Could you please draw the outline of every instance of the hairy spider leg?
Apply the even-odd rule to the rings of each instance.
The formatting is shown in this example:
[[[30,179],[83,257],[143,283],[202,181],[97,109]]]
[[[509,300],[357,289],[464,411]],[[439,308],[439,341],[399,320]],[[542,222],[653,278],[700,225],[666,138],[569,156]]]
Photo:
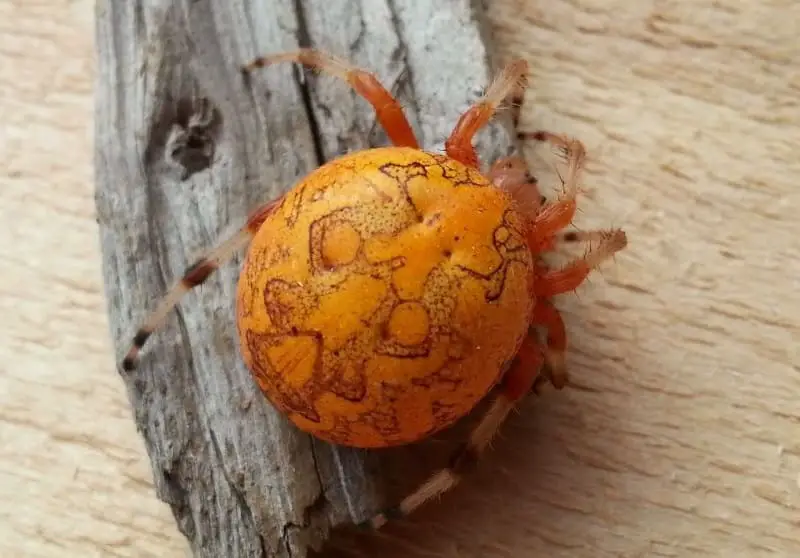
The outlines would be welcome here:
[[[582,257],[575,259],[560,269],[548,270],[537,275],[534,282],[534,294],[539,298],[549,298],[564,293],[576,290],[588,276],[592,270],[596,268],[602,263],[627,246],[627,240],[626,233],[618,228],[591,232],[597,235],[601,238],[594,246],[590,246]]]
[[[520,58],[508,64],[493,81],[483,96],[461,115],[450,135],[445,142],[445,151],[448,156],[464,164],[478,169],[479,162],[477,154],[473,145],[473,139],[477,132],[488,123],[505,101],[509,100],[513,107],[520,105],[527,83],[528,63]],[[511,120],[518,120],[519,116],[518,110],[514,109]]]
[[[547,335],[544,351],[547,378],[555,388],[560,389],[567,385],[568,379],[565,363],[565,355],[567,347],[567,337],[564,323],[559,310],[551,303],[554,296],[576,290],[592,270],[626,246],[627,240],[623,230],[604,230],[588,231],[573,238],[570,233],[563,233],[553,238],[553,246],[569,235],[570,241],[583,240],[587,242],[597,240],[597,245],[589,248],[583,257],[574,259],[562,268],[553,270],[541,261],[537,261],[532,279],[532,291],[537,300],[531,315],[531,324],[546,327]]]
[[[550,300],[554,296],[576,290],[593,269],[627,245],[627,238],[622,230],[615,229],[580,232],[574,231],[562,232],[564,228],[571,224],[577,209],[577,198],[579,178],[586,156],[586,149],[580,141],[568,139],[546,131],[537,131],[519,134],[521,138],[548,142],[560,150],[567,166],[562,191],[557,199],[549,203],[544,203],[534,219],[528,235],[528,245],[535,254],[551,251],[561,242],[587,242],[589,247],[583,257],[574,260],[561,269],[552,270],[540,259],[536,263],[532,280],[532,293],[537,299],[532,315],[532,324],[545,326],[547,330],[547,341],[544,353],[550,382],[560,390],[568,381],[564,356],[566,350],[567,338],[563,320],[560,313]]]
[[[419,145],[412,128],[400,104],[380,82],[374,74],[358,68],[348,62],[316,49],[304,48],[294,51],[283,52],[255,58],[242,68],[243,73],[251,73],[256,69],[283,62],[294,62],[326,73],[346,82],[360,95],[373,106],[378,120],[394,145],[419,149]]]
[[[490,443],[513,408],[533,387],[544,361],[542,349],[535,336],[535,332],[531,331],[524,339],[511,367],[502,379],[500,389],[488,410],[473,429],[467,441],[454,452],[447,466],[430,477],[396,506],[378,513],[358,526],[369,529],[379,529],[390,520],[407,516],[426,502],[454,488],[470,470],[476,466],[481,455]]]
[[[209,276],[223,264],[230,260],[237,252],[247,246],[252,238],[267,218],[275,209],[282,197],[260,206],[248,219],[245,225],[236,232],[212,248],[187,268],[180,280],[175,283],[160,300],[156,306],[147,316],[134,335],[131,345],[121,363],[122,370],[127,373],[136,369],[140,352],[153,332],[162,325],[167,315],[189,291],[205,282]]]

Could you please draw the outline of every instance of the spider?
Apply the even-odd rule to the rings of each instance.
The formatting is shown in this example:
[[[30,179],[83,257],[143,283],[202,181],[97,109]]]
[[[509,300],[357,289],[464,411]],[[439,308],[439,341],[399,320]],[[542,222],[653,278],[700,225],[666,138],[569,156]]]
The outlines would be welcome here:
[[[298,63],[345,81],[370,104],[392,145],[347,154],[323,164],[284,194],[260,206],[236,233],[222,240],[191,265],[142,322],[120,366],[126,374],[135,370],[144,344],[184,296],[240,250],[248,249],[237,286],[237,325],[242,357],[265,397],[299,429],[331,443],[360,448],[377,448],[414,443],[454,424],[491,393],[495,394],[490,406],[447,465],[392,508],[369,517],[361,526],[378,529],[392,517],[406,516],[427,501],[455,487],[480,456],[515,405],[529,392],[540,393],[547,384],[560,390],[568,382],[564,359],[567,342],[565,326],[551,298],[575,290],[592,270],[628,244],[622,229],[565,232],[575,213],[579,177],[586,154],[582,142],[545,131],[519,133],[520,138],[548,142],[560,150],[566,166],[559,198],[545,201],[521,156],[503,157],[482,172],[472,138],[506,104],[512,105],[515,124],[527,81],[527,62],[514,60],[503,69],[480,98],[459,117],[440,154],[422,150],[399,103],[372,74],[316,49],[303,49],[255,59],[241,69],[246,73],[281,62]],[[564,242],[586,242],[585,255],[558,269],[550,269],[539,257]],[[544,341],[536,328],[547,329]]]

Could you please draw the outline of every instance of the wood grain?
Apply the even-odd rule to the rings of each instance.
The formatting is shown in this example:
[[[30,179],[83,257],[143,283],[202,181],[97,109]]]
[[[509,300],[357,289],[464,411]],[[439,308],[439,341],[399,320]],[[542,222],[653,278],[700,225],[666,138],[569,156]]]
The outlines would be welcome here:
[[[741,1],[555,2],[500,0],[491,4],[491,17],[502,57],[525,56],[534,71],[523,124],[576,134],[591,149],[578,226],[624,225],[629,232],[630,246],[575,296],[562,297],[572,342],[568,363],[577,388],[525,405],[473,477],[453,493],[378,537],[337,538],[333,544],[345,556],[576,557],[793,557],[799,555],[800,414],[795,395],[800,389],[800,262],[796,147],[800,141],[800,45],[795,38],[800,6],[788,0],[754,3]],[[147,456],[129,414],[123,384],[112,370],[114,355],[108,333],[92,193],[91,87],[93,72],[90,2],[83,0],[66,4],[16,0],[0,4],[3,126],[0,147],[0,218],[0,301],[5,318],[0,324],[0,556],[184,556],[186,547],[167,508],[155,496]],[[545,151],[529,150],[530,160],[545,184],[554,184]]]

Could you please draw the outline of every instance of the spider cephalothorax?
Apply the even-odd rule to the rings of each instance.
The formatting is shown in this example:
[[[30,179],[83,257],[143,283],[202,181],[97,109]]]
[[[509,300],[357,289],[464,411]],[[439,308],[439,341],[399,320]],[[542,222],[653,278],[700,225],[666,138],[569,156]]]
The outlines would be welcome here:
[[[453,460],[391,511],[404,515],[458,483],[463,467],[477,459],[515,404],[526,394],[548,382],[559,389],[567,382],[564,361],[566,334],[560,314],[551,303],[552,296],[575,290],[597,265],[627,245],[622,230],[562,233],[574,217],[579,176],[585,156],[583,144],[544,131],[523,135],[561,148],[566,164],[561,195],[551,203],[543,200],[523,158],[502,158],[482,173],[472,139],[504,102],[519,106],[526,81],[527,64],[518,60],[507,66],[479,100],[460,117],[441,154],[422,151],[399,104],[373,75],[318,51],[307,49],[257,59],[245,67],[245,72],[281,61],[297,62],[342,78],[372,104],[393,145],[351,153],[321,166],[281,197],[259,207],[241,229],[192,265],[138,330],[121,368],[133,371],[142,345],[186,292],[200,284],[239,249],[249,249],[237,286],[237,322],[243,358],[265,396],[300,429],[334,443],[358,447],[383,447],[414,442],[454,424],[497,386],[494,400]],[[583,257],[552,271],[539,256],[564,241],[595,241]],[[387,513],[378,514],[363,524],[377,528],[387,521]],[[548,330],[545,340],[539,340],[535,325]]]

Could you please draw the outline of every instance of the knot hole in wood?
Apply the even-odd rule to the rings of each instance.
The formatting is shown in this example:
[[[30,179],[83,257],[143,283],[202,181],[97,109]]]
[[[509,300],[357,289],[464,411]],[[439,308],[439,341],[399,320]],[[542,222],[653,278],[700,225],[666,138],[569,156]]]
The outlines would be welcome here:
[[[182,180],[188,179],[191,175],[204,170],[211,166],[214,157],[216,141],[221,131],[222,125],[221,114],[207,97],[199,99],[183,99],[178,101],[170,133],[166,142],[165,151],[166,159],[173,164],[182,168]]]

